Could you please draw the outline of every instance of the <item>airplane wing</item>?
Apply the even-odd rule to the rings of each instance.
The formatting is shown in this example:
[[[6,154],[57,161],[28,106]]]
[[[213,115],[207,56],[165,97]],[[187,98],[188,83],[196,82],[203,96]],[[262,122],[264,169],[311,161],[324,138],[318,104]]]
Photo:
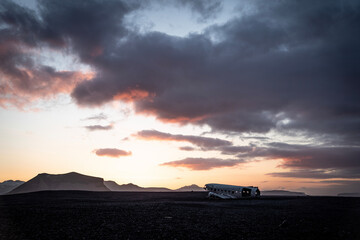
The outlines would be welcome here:
[[[208,197],[209,198],[213,198],[228,199],[233,199],[237,197],[235,197],[230,195],[220,194],[212,192],[209,192]]]

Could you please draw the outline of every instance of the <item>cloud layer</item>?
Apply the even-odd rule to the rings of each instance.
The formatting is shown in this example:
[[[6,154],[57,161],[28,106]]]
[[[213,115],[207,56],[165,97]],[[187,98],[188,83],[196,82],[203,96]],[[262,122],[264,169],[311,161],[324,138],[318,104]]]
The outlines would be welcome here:
[[[65,44],[51,29],[51,26],[45,25],[38,18],[33,11],[22,7],[10,1],[5,0],[0,3],[0,22],[1,26],[0,33],[0,106],[5,107],[12,105],[22,108],[37,99],[47,98],[60,93],[65,93],[69,94],[79,82],[94,78],[92,73],[85,73],[73,71],[59,71],[50,66],[39,63],[36,58],[36,51],[47,46],[57,49]]]
[[[187,135],[175,135],[154,130],[144,130],[132,135],[135,137],[145,140],[171,141],[188,142],[194,144],[194,145],[199,147],[203,150],[214,150],[218,147],[231,145],[233,144],[229,141],[216,138],[203,137],[199,136]],[[190,149],[186,149],[184,150],[188,150]]]
[[[192,34],[183,38],[170,36],[159,32],[149,32],[141,34],[129,29],[124,21],[126,15],[142,7],[139,2],[97,1],[76,2],[67,0],[61,1],[39,1],[39,14],[6,0],[1,2],[0,18],[5,24],[1,31],[1,72],[5,77],[1,84],[2,102],[11,101],[4,96],[18,96],[25,93],[35,97],[70,91],[73,98],[80,106],[98,106],[111,101],[118,100],[134,102],[137,112],[155,115],[160,120],[171,122],[206,124],[219,131],[252,132],[265,133],[274,128],[305,131],[320,134],[328,134],[359,143],[360,119],[359,95],[357,91],[359,85],[357,80],[360,75],[357,65],[360,49],[356,40],[360,37],[359,29],[359,3],[355,1],[326,1],[319,3],[301,2],[280,2],[244,1],[242,7],[251,6],[250,10],[223,24],[211,26],[202,34]],[[60,72],[35,62],[24,49],[35,49],[45,46],[60,50],[69,49],[79,57],[80,61],[96,69],[96,75],[84,82],[85,77],[74,72]],[[184,6],[188,6],[205,16],[217,10],[220,3],[214,1],[208,4],[203,1],[177,1]]]
[[[358,147],[328,147],[308,145],[293,145],[281,143],[269,143],[267,147],[254,147],[249,151],[245,151],[238,154],[236,157],[248,159],[277,159],[281,160],[279,167],[286,169],[291,169],[291,171],[285,172],[276,172],[267,174],[276,177],[309,178],[319,179],[332,178],[351,178],[356,179],[360,178],[360,160],[359,162],[360,150]]]
[[[78,106],[97,107],[113,101],[131,102],[137,113],[152,115],[164,122],[202,124],[210,126],[212,131],[235,134],[250,133],[265,134],[273,130],[286,135],[293,135],[300,132],[309,139],[321,139],[324,145],[307,147],[263,146],[257,148],[233,146],[229,141],[195,136],[175,135],[153,131],[141,131],[137,136],[147,139],[188,142],[204,150],[216,148],[224,153],[248,158],[283,159],[282,167],[290,169],[288,173],[271,173],[275,176],[312,177],[330,176],[337,177],[358,176],[360,150],[360,72],[359,68],[360,56],[360,1],[242,1],[238,16],[224,23],[210,26],[201,33],[194,33],[184,37],[177,37],[158,32],[139,32],[130,28],[124,20],[126,16],[148,6],[144,1],[73,1],[69,0],[55,1],[40,0],[38,12],[22,7],[11,1],[3,0],[0,4],[0,106],[6,107],[11,104],[21,107],[34,100],[53,96],[59,93],[69,93]],[[83,63],[94,69],[94,73],[85,73],[78,71],[60,71],[37,60],[33,53],[44,48],[72,53]],[[219,1],[175,1],[180,6],[190,7],[204,21],[213,18],[221,8]],[[203,160],[189,158],[166,165],[209,169],[196,161],[204,162],[215,167],[219,159]],[[306,169],[311,170],[309,174],[304,173]]]

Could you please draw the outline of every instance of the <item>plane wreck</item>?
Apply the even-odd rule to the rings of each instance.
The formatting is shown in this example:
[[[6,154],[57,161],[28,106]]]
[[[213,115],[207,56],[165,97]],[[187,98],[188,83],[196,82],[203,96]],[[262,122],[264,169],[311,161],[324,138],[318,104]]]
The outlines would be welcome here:
[[[208,198],[230,199],[245,198],[255,198],[260,197],[260,191],[258,187],[248,186],[245,187],[241,186],[227,185],[223,184],[209,183],[204,186],[204,189],[208,191]]]

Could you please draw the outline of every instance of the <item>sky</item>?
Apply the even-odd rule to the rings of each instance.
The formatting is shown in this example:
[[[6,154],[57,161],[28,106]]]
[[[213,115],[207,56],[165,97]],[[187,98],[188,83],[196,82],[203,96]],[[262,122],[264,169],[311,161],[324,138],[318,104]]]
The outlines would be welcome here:
[[[360,192],[360,27],[360,2],[348,0],[311,1],[205,0],[155,0],[151,1],[121,0],[58,1],[34,0],[1,0],[0,8],[0,182],[10,179],[28,180],[40,173],[60,174],[73,171],[115,181],[120,184],[133,183],[144,187],[159,186],[175,189],[190,184],[204,185],[211,182],[248,186],[259,186],[260,190],[281,189],[304,192],[314,195],[334,195],[344,192]]]

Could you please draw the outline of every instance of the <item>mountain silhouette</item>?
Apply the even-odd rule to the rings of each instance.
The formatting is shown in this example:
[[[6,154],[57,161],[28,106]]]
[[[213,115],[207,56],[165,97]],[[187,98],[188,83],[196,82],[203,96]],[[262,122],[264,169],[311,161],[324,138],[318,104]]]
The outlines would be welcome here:
[[[118,185],[115,181],[104,181],[102,178],[84,175],[74,172],[63,174],[54,174],[42,173],[26,182],[8,180],[0,183],[0,194],[14,194],[40,191],[53,190],[72,190],[95,191],[117,191],[140,192],[159,192],[180,191],[184,192],[195,191],[204,191],[202,188],[195,184],[184,186],[175,190],[163,187],[141,187],[131,183]],[[261,191],[261,196],[307,196],[304,192],[295,192],[283,190],[269,190],[267,191]],[[338,194],[344,196],[349,194]]]
[[[360,197],[360,193],[358,192],[354,193],[340,193],[336,196],[345,197]]]
[[[104,181],[105,186],[109,188],[112,191],[134,191],[153,192],[161,192],[172,191],[172,190],[167,188],[161,187],[149,187],[145,188],[131,183],[127,184],[124,184],[120,185],[113,181]]]
[[[184,186],[178,189],[175,190],[178,191],[185,191],[183,192],[190,191],[205,191],[204,189],[195,184],[191,184],[193,185]]]
[[[308,196],[303,192],[295,192],[283,190],[270,190],[266,191],[261,191],[261,195],[264,196]]]
[[[39,174],[35,177],[12,190],[7,194],[12,194],[32,192],[38,191],[53,190],[74,190],[97,191],[109,191],[109,189],[105,186],[102,178],[95,177],[84,175],[74,172],[63,174],[49,174],[45,173]]]
[[[24,181],[16,180],[17,181],[10,180],[6,180],[8,181],[5,181],[1,183],[0,184],[0,195],[3,194],[5,194],[9,192],[14,189],[20,185],[24,183]]]

